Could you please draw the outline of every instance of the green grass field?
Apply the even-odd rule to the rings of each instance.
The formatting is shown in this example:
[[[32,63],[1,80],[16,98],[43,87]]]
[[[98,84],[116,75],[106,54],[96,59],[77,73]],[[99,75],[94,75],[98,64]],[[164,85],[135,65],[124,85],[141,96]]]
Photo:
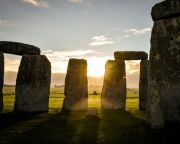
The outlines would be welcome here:
[[[112,111],[102,111],[100,108],[100,89],[91,89],[89,93],[89,108],[94,107],[98,109],[98,116],[87,116],[85,112],[77,112],[65,113],[61,112],[61,109],[64,96],[63,93],[63,88],[52,88],[51,91],[49,107],[49,113],[17,113],[13,112],[14,96],[14,88],[4,88],[4,110],[2,114],[0,114],[0,144],[67,144],[107,144],[152,144],[169,143],[178,138],[178,132],[173,129],[163,130],[149,130],[145,124],[144,119],[144,113],[138,110],[138,89],[128,89],[127,104],[127,108],[126,112],[118,110]],[[97,91],[98,95],[92,95],[93,90]]]
[[[60,88],[51,88],[50,100],[49,107],[49,111],[60,111],[61,109],[64,97],[64,93],[63,95],[64,90],[62,87]],[[100,95],[101,91],[100,87],[90,87],[89,89],[88,106],[89,108],[93,108],[94,107],[99,109],[101,108],[101,104]],[[14,98],[15,98],[14,94],[15,88],[13,87],[4,87],[3,91],[4,95],[4,112],[10,112],[13,110],[14,104]],[[128,111],[132,110],[133,111],[137,111],[138,109],[138,90],[136,89],[128,89],[127,92],[127,107],[126,107]],[[97,95],[93,95],[94,90],[95,91],[97,92]]]

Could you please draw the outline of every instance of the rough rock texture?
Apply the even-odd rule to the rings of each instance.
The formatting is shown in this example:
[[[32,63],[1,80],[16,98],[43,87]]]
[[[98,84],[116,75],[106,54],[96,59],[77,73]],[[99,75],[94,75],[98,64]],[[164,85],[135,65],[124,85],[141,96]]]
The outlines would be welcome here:
[[[142,51],[116,51],[118,52],[114,52],[115,61],[116,60],[147,60],[148,58],[148,54]]]
[[[149,60],[142,60],[140,63],[140,73],[139,88],[139,109],[143,111],[147,110],[146,109],[146,102],[148,91],[148,72],[149,64]]]
[[[180,1],[178,0],[168,0],[164,1],[155,5],[152,9],[152,14],[151,12],[153,20],[167,19],[168,18],[175,17],[179,15],[180,17]]]
[[[102,109],[112,110],[113,109],[121,109],[125,110],[126,102],[126,80],[125,65],[125,61],[115,60],[108,60],[105,67],[105,71],[104,82],[101,97],[101,101]]]
[[[15,111],[32,112],[43,112],[48,111],[49,99],[50,88],[51,72],[51,65],[49,61],[46,57],[47,56],[39,55],[24,55],[22,58],[19,68],[18,74],[17,76],[15,94],[16,94],[15,99]]]
[[[180,123],[180,16],[174,17],[171,18],[158,20],[159,21],[155,21],[154,26],[152,32],[151,43],[150,60],[149,91],[148,89],[147,112],[146,121],[151,124],[152,128],[160,127],[164,127],[168,123]],[[170,9],[172,5],[166,5],[166,9]],[[158,5],[163,5],[163,2]],[[175,8],[180,6],[178,4]]]
[[[26,55],[24,54],[33,55],[37,55],[35,54],[39,55],[40,54],[40,50],[39,48],[32,45],[25,44],[16,42],[2,41],[0,41],[0,51],[4,53],[14,54],[19,55]]]
[[[87,62],[86,60],[78,59],[70,59],[69,62],[67,70],[67,72],[65,80],[65,92],[64,90],[65,98],[63,104],[63,111],[82,111],[87,110],[88,106],[88,90],[87,71]]]
[[[3,53],[0,52],[0,113],[3,109],[3,92],[2,92],[4,80],[4,57]]]

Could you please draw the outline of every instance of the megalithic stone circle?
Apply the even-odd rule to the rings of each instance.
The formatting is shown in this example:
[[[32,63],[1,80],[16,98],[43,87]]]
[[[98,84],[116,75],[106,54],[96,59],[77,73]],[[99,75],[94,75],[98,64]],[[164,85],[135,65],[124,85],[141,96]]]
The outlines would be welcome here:
[[[65,111],[83,111],[87,110],[88,106],[88,89],[87,70],[87,61],[82,59],[70,59],[68,65],[67,72],[65,80],[65,88],[64,92],[65,96],[62,110]]]
[[[23,55],[22,58],[19,68],[19,69],[16,82],[15,95],[15,111],[30,112],[44,112],[48,111],[49,101],[50,88],[51,74],[51,65],[48,59],[43,55]]]
[[[125,65],[125,61],[117,60],[108,60],[105,66],[105,71],[103,87],[101,97],[101,103],[102,109],[109,110],[120,109],[125,110],[126,102],[126,78]]]
[[[147,108],[146,121],[150,124],[151,128],[161,128],[166,126],[167,124],[178,123],[180,124],[180,14],[179,16],[180,8],[180,0],[168,0],[170,1],[165,1],[158,4],[153,7],[152,12],[152,17],[154,20],[154,25],[152,30],[151,43],[150,58],[149,81],[149,86],[147,104]]]
[[[3,92],[2,92],[4,81],[4,55],[1,51],[0,53],[0,113],[3,109]]]

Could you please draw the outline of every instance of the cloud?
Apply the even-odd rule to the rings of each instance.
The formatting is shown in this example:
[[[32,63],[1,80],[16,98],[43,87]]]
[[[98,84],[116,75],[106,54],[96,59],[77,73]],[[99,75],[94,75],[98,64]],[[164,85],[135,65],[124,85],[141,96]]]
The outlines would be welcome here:
[[[127,76],[131,75],[135,75],[139,74],[140,66],[140,61],[126,61],[126,74]]]
[[[88,63],[88,69],[89,85],[102,85],[103,83],[103,78],[105,70],[105,63],[109,60],[114,58],[109,56],[104,56],[100,53],[96,51],[90,50],[82,50],[62,51],[57,51],[47,50],[42,52],[45,56],[46,55],[51,62],[52,68],[52,78],[51,76],[52,81],[52,85],[64,85],[64,80],[68,64],[69,59],[71,58],[86,59]],[[17,56],[5,54],[5,72],[6,70],[5,77],[5,83],[8,84],[15,84],[15,81],[17,73],[21,58],[20,56]],[[126,69],[127,87],[138,87],[139,79],[139,72],[140,68],[139,61],[127,61],[126,64]]]
[[[65,73],[67,68],[68,62],[70,58],[78,58],[87,59],[85,58],[90,57],[96,54],[98,54],[98,52],[91,50],[80,50],[64,51],[57,51],[48,50],[41,52],[48,57],[48,58],[51,62],[53,72],[58,72]]]
[[[48,3],[42,0],[22,0],[23,2],[31,5],[35,7],[44,8],[48,8],[49,7]]]
[[[80,3],[84,3],[86,1],[82,0],[68,0],[69,2],[79,4]]]
[[[89,44],[91,46],[98,46],[110,44],[113,44],[114,42],[112,38],[108,38],[104,35],[100,35],[102,36],[96,36],[91,39],[94,41]]]
[[[140,67],[140,61],[126,61],[126,73],[127,87],[130,88],[138,88],[139,86],[139,81]]]
[[[141,30],[135,29],[133,28],[128,30],[124,30],[125,35],[123,36],[126,38],[128,38],[133,35],[134,36],[143,35],[148,33],[151,32],[151,28],[147,27],[148,28],[140,29]]]
[[[42,54],[46,55],[51,62],[53,72],[67,73],[66,72],[67,68],[69,59],[72,58],[82,59],[86,59],[88,63],[88,76],[99,77],[104,75],[105,65],[106,61],[110,59],[113,59],[113,57],[106,56],[102,56],[99,52],[91,50],[83,50],[65,51],[55,51],[47,50],[42,52],[44,53]]]
[[[16,56],[12,56],[12,57],[7,56],[7,53],[5,56],[5,71],[10,71],[17,72],[18,70],[18,68],[20,64],[20,57]]]
[[[11,23],[7,20],[0,19],[0,28],[5,27],[11,27],[15,26],[15,25]]]

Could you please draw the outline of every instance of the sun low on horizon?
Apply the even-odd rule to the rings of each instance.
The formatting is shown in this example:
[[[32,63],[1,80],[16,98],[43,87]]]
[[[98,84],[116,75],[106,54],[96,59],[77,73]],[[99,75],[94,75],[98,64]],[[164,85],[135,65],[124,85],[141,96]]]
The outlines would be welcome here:
[[[107,59],[105,56],[104,58],[92,57],[93,58],[89,58],[87,62],[88,64],[88,68],[87,75],[93,77],[103,77],[105,72],[105,64],[107,60]]]

